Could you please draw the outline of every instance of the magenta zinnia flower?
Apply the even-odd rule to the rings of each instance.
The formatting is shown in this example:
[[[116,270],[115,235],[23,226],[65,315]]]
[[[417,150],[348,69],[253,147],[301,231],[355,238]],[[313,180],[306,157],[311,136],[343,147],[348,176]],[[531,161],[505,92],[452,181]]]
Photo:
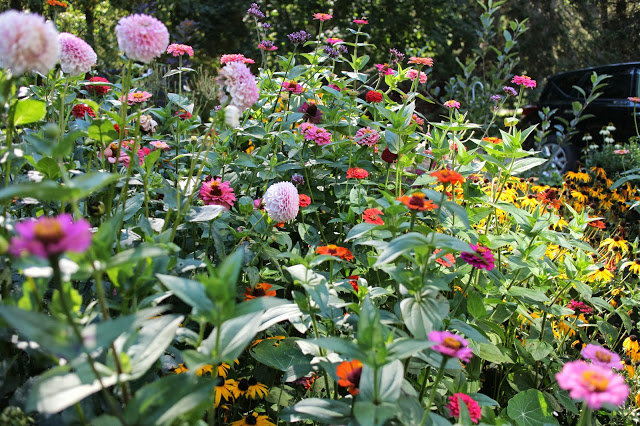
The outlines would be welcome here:
[[[58,33],[53,23],[45,20],[41,15],[20,12],[13,10],[0,14],[0,63],[3,68],[10,69],[15,76],[30,71],[37,71],[43,74],[47,74],[49,70],[53,68],[58,60],[60,49],[58,41]]]
[[[136,14],[121,18],[116,26],[116,34],[120,50],[124,51],[128,58],[145,63],[148,63],[165,52],[169,43],[169,33],[165,25],[160,21],[152,16],[141,14]]]
[[[522,86],[533,89],[536,87],[536,80],[531,79],[530,77],[525,75],[520,75],[522,76],[514,76],[511,82],[517,85]]]
[[[449,109],[454,109],[452,108],[459,109],[461,105],[460,102],[453,100],[449,100],[445,102],[444,101],[444,106],[448,108]]]
[[[318,20],[322,22],[332,19],[334,17],[330,14],[324,13],[314,13],[313,15],[313,19],[316,20]]]
[[[299,94],[303,92],[304,92],[304,87],[300,84],[294,81],[284,81],[281,85],[285,90],[290,92],[294,94]]]
[[[194,54],[193,48],[191,46],[183,44],[178,44],[174,43],[170,45],[169,45],[167,49],[167,53],[173,55],[174,57],[181,56],[188,54],[191,58]]]
[[[299,209],[299,195],[295,186],[290,182],[280,182],[270,186],[267,190],[262,200],[265,205],[265,209],[270,218],[277,223],[292,221],[297,216]]]
[[[468,362],[471,358],[473,356],[471,348],[467,347],[468,343],[467,340],[448,331],[433,331],[428,334],[429,341],[439,343],[430,348],[442,354],[442,355],[454,358],[457,358],[463,361]]]
[[[58,35],[60,46],[60,61],[62,71],[72,76],[76,76],[90,71],[92,67],[96,64],[97,56],[92,47],[82,39],[72,34],[64,32]]]
[[[378,142],[380,137],[379,133],[369,127],[365,127],[358,130],[355,136],[355,140],[359,145],[368,146],[373,146]]]
[[[464,252],[460,255],[463,260],[471,265],[476,268],[481,269],[485,269],[489,271],[493,270],[495,266],[495,261],[493,256],[489,248],[478,245],[470,244],[471,249],[475,251],[472,253]]]
[[[330,132],[323,128],[318,127],[310,123],[306,122],[300,125],[300,129],[301,133],[306,140],[312,140],[316,142],[319,146],[326,145],[331,143],[332,134]]]
[[[230,187],[230,182],[228,181],[222,182],[220,178],[203,183],[199,192],[199,198],[202,199],[205,205],[217,205],[225,207],[228,211],[233,206],[236,199],[233,188]]]
[[[449,397],[447,407],[449,411],[449,416],[457,419],[460,415],[460,398],[464,404],[465,404],[470,416],[472,422],[477,424],[482,417],[480,405],[472,398],[468,395],[461,393],[456,393]]]
[[[43,258],[48,258],[59,255],[67,251],[76,252],[83,252],[90,246],[92,234],[90,230],[91,226],[84,218],[74,222],[71,214],[62,214],[56,217],[41,217],[36,220],[29,220],[16,224],[15,228],[19,236],[11,239],[9,251],[13,256],[21,256],[24,252]]]
[[[217,82],[219,85],[224,87],[224,90],[220,90],[219,94],[221,103],[226,103],[228,95],[231,99],[229,104],[238,108],[241,112],[251,107],[258,100],[259,92],[255,78],[248,67],[243,62],[230,62],[223,67],[219,72]]]
[[[588,344],[582,349],[581,353],[582,357],[592,362],[592,364],[601,366],[605,368],[622,369],[621,359],[619,355],[608,350],[598,345]]]
[[[569,391],[570,398],[580,401],[584,401],[589,409],[597,410],[604,406],[606,409],[614,409],[624,403],[629,394],[629,387],[625,382],[623,377],[615,373],[611,369],[581,361],[573,361],[564,365],[562,372],[555,374],[559,387]]]

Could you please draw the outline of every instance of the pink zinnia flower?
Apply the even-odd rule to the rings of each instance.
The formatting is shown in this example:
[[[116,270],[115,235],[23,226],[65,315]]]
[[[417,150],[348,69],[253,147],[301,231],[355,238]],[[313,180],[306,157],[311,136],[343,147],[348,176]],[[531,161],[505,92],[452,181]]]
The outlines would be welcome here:
[[[373,146],[378,142],[380,137],[379,133],[369,127],[365,127],[358,130],[355,136],[355,140],[359,145],[368,146]]]
[[[429,57],[419,57],[413,56],[409,58],[408,64],[414,64],[425,65],[431,67],[433,66],[433,59]]]
[[[277,223],[288,222],[295,219],[299,211],[299,195],[296,187],[290,182],[280,182],[270,186],[267,190],[263,198],[265,209],[270,218]]]
[[[224,104],[227,100],[227,94],[231,99],[229,105],[237,107],[241,112],[251,107],[258,100],[259,92],[255,78],[248,67],[243,62],[229,62],[219,72],[217,79],[217,83],[225,88],[219,92],[220,102]]]
[[[132,92],[128,93],[127,97],[127,101],[128,105],[132,105],[137,103],[141,103],[146,101],[152,97],[152,94],[149,93],[145,91],[135,91],[137,92]],[[122,102],[124,101],[124,97],[121,97],[120,100]]]
[[[457,358],[467,363],[473,357],[472,349],[468,347],[468,341],[460,336],[447,331],[433,331],[428,334],[429,340],[436,343],[438,343],[430,348],[445,356],[453,358]]]
[[[454,108],[459,109],[461,105],[458,101],[453,100],[449,100],[445,102],[444,101],[444,106],[448,108],[448,109],[452,109]]]
[[[313,15],[313,19],[316,20],[318,20],[322,22],[332,19],[334,17],[330,14],[324,13],[314,13]]]
[[[92,234],[90,230],[91,226],[84,218],[74,222],[71,214],[62,214],[56,217],[41,217],[36,220],[29,220],[15,224],[15,228],[19,236],[11,239],[9,251],[13,256],[21,256],[24,252],[43,258],[47,258],[60,255],[65,252],[83,252],[90,246]]]
[[[253,59],[245,57],[243,54],[225,54],[221,56],[220,62],[221,64],[225,64],[237,62],[248,64],[252,64],[256,62]]]
[[[619,355],[608,350],[598,345],[588,344],[582,349],[581,353],[582,357],[592,362],[592,364],[601,366],[607,368],[620,369],[622,368],[621,359]]]
[[[328,84],[327,87],[331,88],[337,91],[341,91],[340,87],[335,84]]]
[[[531,79],[530,77],[525,75],[520,75],[522,76],[514,76],[511,82],[515,84],[520,86],[524,85],[525,87],[530,88],[532,89],[536,87],[536,80]]]
[[[331,143],[332,134],[324,128],[320,128],[311,123],[305,122],[300,125],[300,129],[301,133],[306,140],[312,140],[316,142],[319,146],[326,145]]]
[[[461,393],[456,393],[449,397],[448,400],[447,408],[449,411],[449,416],[455,418],[459,418],[460,414],[460,399],[465,404],[469,414],[472,422],[476,424],[478,423],[482,416],[480,407],[478,403],[468,395]]]
[[[345,40],[338,38],[333,38],[331,37],[327,39],[327,43],[332,44],[332,45],[338,43],[342,42]]]
[[[100,95],[105,95],[111,90],[111,86],[101,85],[87,85],[86,87],[89,92],[93,94]],[[109,83],[109,81],[105,78],[96,76],[89,79],[89,82],[104,82]]]
[[[60,54],[60,46],[58,40],[58,32],[52,22],[46,20],[40,15],[10,10],[0,14],[0,63],[3,68],[8,69],[16,76],[29,71],[37,71],[45,75],[55,66]]]
[[[364,19],[354,19],[352,22],[358,25],[364,25],[368,24],[368,20]]]
[[[275,44],[271,41],[266,40],[264,41],[263,41],[258,44],[258,48],[262,50],[269,51],[273,51],[278,50],[278,47],[274,45]]]
[[[128,58],[145,63],[149,63],[155,58],[163,54],[166,50],[169,43],[169,33],[165,25],[160,21],[152,16],[141,14],[136,14],[121,18],[116,26],[116,34],[120,50],[124,51]]]
[[[412,81],[413,81],[417,78],[419,78],[419,83],[423,84],[427,82],[427,76],[424,72],[413,69],[409,69],[406,74],[407,77]]]
[[[284,81],[281,85],[285,90],[294,94],[299,94],[305,91],[302,85],[294,81]]]
[[[567,305],[566,307],[575,311],[578,312],[586,314],[591,314],[595,311],[590,307],[585,304],[585,303],[581,301],[579,302],[572,299]]]
[[[621,155],[625,155],[629,153],[630,151],[626,149],[620,149],[616,150],[613,150],[614,154]]]
[[[191,58],[194,54],[193,48],[191,46],[183,44],[174,44],[176,43],[169,45],[167,49],[167,53],[171,54],[175,57],[179,56],[183,56],[184,54],[188,54]]]
[[[615,373],[611,369],[581,361],[573,361],[564,365],[562,371],[556,374],[556,379],[560,388],[568,390],[571,398],[580,401],[584,401],[589,409],[597,410],[604,406],[606,409],[614,409],[625,402],[629,394],[629,387],[625,382],[623,377]]]
[[[64,32],[59,34],[58,38],[60,45],[60,61],[62,71],[72,76],[76,76],[90,71],[92,67],[96,64],[97,59],[97,55],[90,45],[80,38],[72,34]]]
[[[170,150],[170,145],[163,141],[151,141],[150,144],[151,145],[157,149],[164,150],[162,151],[166,151]]]
[[[393,75],[394,73],[393,69],[390,68],[389,64],[385,64],[387,63],[383,64],[375,64],[375,66],[378,70],[380,75]]]
[[[470,246],[474,253],[463,252],[460,256],[463,260],[471,265],[476,268],[481,269],[485,269],[489,271],[493,270],[495,266],[495,261],[493,256],[489,248],[478,245],[470,244]]]
[[[217,205],[225,207],[228,211],[233,206],[236,199],[233,188],[230,187],[230,182],[228,181],[222,182],[220,178],[203,183],[199,192],[199,198],[202,199],[205,205]]]

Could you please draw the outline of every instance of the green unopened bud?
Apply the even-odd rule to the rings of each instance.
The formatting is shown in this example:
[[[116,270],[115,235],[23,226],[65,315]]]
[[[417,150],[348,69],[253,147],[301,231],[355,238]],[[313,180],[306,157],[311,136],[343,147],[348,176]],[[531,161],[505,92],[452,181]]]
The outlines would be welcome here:
[[[238,201],[238,210],[239,210],[241,214],[249,214],[253,212],[254,208],[253,200],[251,197],[247,196],[242,196]]]
[[[43,128],[44,133],[44,137],[48,139],[57,139],[59,135],[59,128],[57,124],[53,123],[47,123]]]

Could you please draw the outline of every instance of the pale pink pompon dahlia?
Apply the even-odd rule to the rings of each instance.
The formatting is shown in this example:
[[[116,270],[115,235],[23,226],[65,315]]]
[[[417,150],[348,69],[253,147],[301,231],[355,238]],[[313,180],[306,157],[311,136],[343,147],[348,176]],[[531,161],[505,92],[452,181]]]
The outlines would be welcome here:
[[[58,33],[53,23],[36,14],[24,13],[11,10],[0,14],[0,64],[3,68],[10,69],[15,76],[30,71],[35,71],[45,74],[54,67],[58,60],[60,52],[60,47],[58,41]]]
[[[229,62],[218,73],[217,83],[225,89],[220,91],[220,102],[225,103],[230,96],[229,104],[238,108],[241,112],[249,108],[258,100],[259,92],[255,78],[248,67],[243,62]]]
[[[56,217],[41,217],[36,220],[29,220],[15,224],[15,228],[19,236],[12,238],[10,243],[9,252],[16,257],[26,253],[43,258],[48,258],[59,255],[67,251],[76,252],[83,252],[90,246],[92,236],[90,224],[83,218],[75,222],[70,214],[62,214]]]
[[[290,182],[281,182],[272,185],[268,188],[262,200],[265,205],[265,209],[271,219],[278,223],[291,221],[297,216],[299,209],[299,195],[295,186]]]
[[[89,72],[96,63],[98,57],[92,47],[80,38],[67,32],[59,34],[58,38],[60,45],[60,60],[62,71],[72,76],[75,76]]]
[[[145,63],[148,63],[165,52],[169,43],[169,33],[165,25],[160,21],[152,16],[141,14],[136,14],[121,18],[116,27],[116,32],[119,48],[125,53],[128,58]]]

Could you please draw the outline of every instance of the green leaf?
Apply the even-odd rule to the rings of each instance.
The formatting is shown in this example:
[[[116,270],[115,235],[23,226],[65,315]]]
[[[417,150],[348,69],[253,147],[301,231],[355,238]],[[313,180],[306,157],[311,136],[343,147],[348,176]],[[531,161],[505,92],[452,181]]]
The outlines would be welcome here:
[[[288,407],[281,411],[280,418],[287,422],[295,422],[309,420],[327,424],[347,424],[350,417],[351,409],[351,404],[343,400],[331,400],[316,398],[309,398],[301,401],[290,407]]]
[[[296,342],[301,339],[295,338],[287,338],[283,340],[266,339],[261,342],[250,351],[251,356],[259,362],[277,370],[284,372],[291,369],[295,371],[297,377],[303,376],[311,371],[310,362],[313,356],[303,354]]]
[[[487,313],[486,308],[484,304],[484,299],[478,295],[475,291],[471,291],[467,293],[467,310],[472,317],[478,319],[483,319],[487,317]]]
[[[512,359],[506,354],[504,349],[489,343],[481,343],[470,341],[469,346],[473,348],[473,351],[475,355],[487,361],[498,364],[507,363],[513,363]]]
[[[457,319],[453,319],[449,324],[449,329],[460,331],[462,333],[467,337],[477,342],[484,343],[490,343],[488,339],[482,333],[472,326]]]
[[[179,277],[157,274],[158,279],[177,297],[192,307],[195,313],[206,315],[214,309],[214,305],[208,297],[203,286],[200,282]]]
[[[52,158],[48,157],[44,157],[37,162],[36,168],[39,172],[43,173],[47,178],[51,180],[57,180],[60,176],[60,169],[57,162]]]
[[[197,207],[192,207],[189,212],[186,218],[187,222],[208,222],[216,218],[223,212],[226,210],[224,207],[215,205],[209,205],[205,206]]]
[[[385,424],[385,421],[394,416],[397,408],[397,405],[386,401],[376,404],[371,401],[363,401],[358,398],[354,404],[354,415],[359,425],[367,425],[376,426]]]
[[[374,224],[368,223],[361,223],[356,225],[349,231],[345,240],[344,241],[346,242],[353,239],[360,237],[366,234],[372,232],[370,231],[378,226]]]
[[[118,139],[119,136],[114,127],[112,121],[105,119],[95,119],[91,124],[88,129],[88,137],[99,142],[103,145],[105,145],[109,142]]]
[[[44,119],[46,112],[46,105],[44,101],[29,99],[24,99],[17,102],[14,115],[14,125],[17,126],[33,123]]]
[[[442,328],[442,320],[448,315],[449,305],[447,301],[428,297],[423,297],[419,301],[414,298],[409,298],[403,299],[400,303],[400,308],[405,325],[415,338],[425,340],[428,338],[428,333],[434,330]]]
[[[535,426],[558,425],[557,421],[552,415],[542,392],[534,389],[530,389],[519,393],[509,401],[507,408],[507,412],[510,418],[514,420],[518,426]]]
[[[223,361],[230,362],[239,357],[242,352],[255,336],[259,329],[262,311],[243,315],[223,322],[219,329],[219,337],[218,334],[218,328],[214,328],[208,338],[203,341],[199,349],[200,352],[213,356],[217,362]]]

